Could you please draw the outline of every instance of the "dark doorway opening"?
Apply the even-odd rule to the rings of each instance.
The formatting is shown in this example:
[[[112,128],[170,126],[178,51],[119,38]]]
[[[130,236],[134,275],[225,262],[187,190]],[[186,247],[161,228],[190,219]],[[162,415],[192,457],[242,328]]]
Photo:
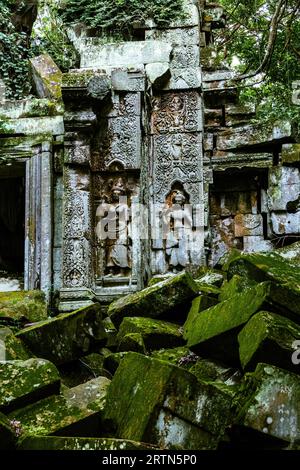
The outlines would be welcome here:
[[[11,278],[23,279],[24,273],[25,216],[25,164],[16,165],[0,167],[0,270],[2,277],[6,275]]]

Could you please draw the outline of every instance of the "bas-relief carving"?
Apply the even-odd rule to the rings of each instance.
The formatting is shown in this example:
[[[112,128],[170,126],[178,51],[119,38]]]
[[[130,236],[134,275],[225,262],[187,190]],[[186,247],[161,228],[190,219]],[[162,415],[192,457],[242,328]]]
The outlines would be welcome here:
[[[177,93],[165,93],[153,98],[152,103],[151,126],[151,133],[156,134],[187,132],[195,132],[201,130],[201,123],[202,119],[201,112],[201,105],[199,93],[191,91],[193,92]]]
[[[64,241],[64,251],[63,272],[64,286],[69,288],[76,287],[80,287],[87,286],[89,281],[89,269],[90,265],[89,260],[89,248],[87,240],[81,239],[71,239]]]
[[[130,278],[132,274],[133,262],[133,253],[132,224],[135,222],[132,220],[131,207],[132,199],[137,195],[138,191],[137,177],[128,175],[123,172],[118,172],[109,176],[95,175],[94,180],[94,195],[96,200],[98,199],[95,209],[95,222],[96,244],[97,257],[96,264],[96,275],[98,279],[103,278]]]
[[[200,133],[190,133],[188,134],[179,134],[161,135],[153,136],[153,150],[154,170],[153,175],[154,197],[154,202],[164,202],[166,195],[166,188],[170,188],[175,180],[183,183],[191,198],[191,203],[195,204],[202,202],[201,193],[202,171],[202,141]]]

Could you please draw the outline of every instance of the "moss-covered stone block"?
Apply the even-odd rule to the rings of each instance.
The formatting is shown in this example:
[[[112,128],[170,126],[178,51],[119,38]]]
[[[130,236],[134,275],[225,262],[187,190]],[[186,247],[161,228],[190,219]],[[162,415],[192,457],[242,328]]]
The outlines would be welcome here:
[[[197,278],[196,280],[197,284],[204,285],[219,287],[221,287],[222,284],[224,280],[224,273],[212,270],[208,270],[203,276]]]
[[[51,395],[59,393],[60,385],[60,380],[58,372],[55,366],[48,361],[43,359],[33,358],[25,361],[4,361],[0,362],[0,410],[6,413]]]
[[[29,359],[33,356],[20,339],[16,338],[16,337],[10,329],[6,327],[2,327],[0,330],[0,361],[5,360],[25,360]]]
[[[253,373],[246,374],[244,378],[240,394],[237,400],[240,407],[240,411],[237,418],[237,423],[242,427],[249,428],[258,433],[267,435],[287,442],[288,443],[299,442],[300,436],[300,429],[298,424],[300,419],[300,377],[297,375],[274,366],[263,363],[259,363]]]
[[[68,437],[49,436],[34,436],[23,439],[18,446],[18,450],[38,450],[57,451],[61,450],[66,451],[66,450],[79,451],[119,451],[132,450],[136,451],[143,450],[155,450],[156,447],[142,443],[123,439],[105,438]]]
[[[184,272],[143,290],[123,297],[113,302],[108,309],[108,313],[114,324],[118,326],[120,325],[124,317],[136,316],[143,316],[153,318],[161,317],[163,314],[172,320],[172,309],[193,299],[198,293],[198,289],[197,285],[189,274]]]
[[[29,323],[41,321],[47,319],[47,308],[45,300],[45,296],[43,292],[36,290],[34,291],[0,292],[0,318],[6,318]]]
[[[188,347],[184,346],[179,347],[167,349],[162,349],[154,351],[151,353],[151,357],[164,361],[169,362],[172,364],[179,366],[182,359],[182,358],[186,357],[191,353]]]
[[[62,85],[62,73],[53,60],[50,55],[46,54],[41,55],[30,59],[31,67],[37,93],[40,98],[48,98],[56,100],[60,100],[62,97],[61,87]]]
[[[300,263],[300,241],[299,241],[292,244],[276,250],[276,253],[283,257],[288,263],[289,260],[299,265]]]
[[[230,263],[228,269],[228,275],[230,279],[235,274],[236,274],[258,282],[268,281],[272,281],[279,284],[283,287],[285,287],[290,291],[300,294],[300,264],[290,260],[286,260],[276,252],[270,252],[268,253],[249,253],[241,255]],[[300,312],[300,304],[299,306],[299,314]]]
[[[298,162],[300,162],[300,145],[299,143],[297,144],[285,144],[282,146],[282,150],[281,155],[283,165],[284,164],[292,164]]]
[[[0,412],[0,450],[13,450],[16,444],[17,438],[17,436],[15,432],[11,422],[5,415]]]
[[[228,422],[231,411],[231,402],[227,395],[215,387],[199,382],[193,374],[169,363],[135,353],[128,353],[121,362],[109,388],[104,415],[104,419],[113,425],[117,436],[123,438],[149,442],[167,448],[193,449],[216,448],[218,442],[221,437]],[[205,435],[205,442],[201,439],[200,435]]]
[[[147,288],[148,287],[150,287],[163,281],[165,281],[169,279],[175,275],[171,273],[166,273],[168,274],[159,274],[154,276],[149,280]]]
[[[256,282],[250,279],[238,275],[234,275],[230,280],[223,283],[219,297],[219,301],[223,301],[229,299],[235,295],[250,287],[255,286]]]
[[[250,370],[254,370],[257,364],[262,361],[291,371],[296,373],[300,373],[299,366],[292,363],[292,356],[295,350],[293,344],[298,340],[300,346],[300,326],[284,317],[270,312],[263,311],[255,314],[238,335],[240,359],[241,364],[244,369]]]
[[[142,334],[140,333],[129,333],[122,336],[119,338],[118,351],[120,352],[131,351],[143,354],[147,353]]]
[[[193,324],[194,322],[198,317],[201,312],[217,304],[218,302],[217,300],[209,296],[205,295],[200,295],[193,300],[192,305],[187,317],[183,330],[183,335],[185,339],[188,337],[189,330],[193,328]]]
[[[151,351],[157,349],[174,347],[183,345],[184,341],[182,337],[182,332],[180,326],[166,321],[143,317],[125,317],[122,322],[119,330],[118,337],[119,343],[127,334],[138,333],[142,336],[143,342],[147,351]]]
[[[117,335],[118,331],[109,317],[107,317],[103,319],[103,324],[107,338],[106,346],[109,348],[116,348],[117,346]]]
[[[106,392],[110,382],[106,377],[98,377],[77,387],[65,390],[64,395],[54,396],[41,400],[34,404],[14,412],[9,415],[10,419],[18,420],[21,424],[21,434],[22,438],[33,436],[53,435],[97,437],[100,431],[100,413],[103,409]]]
[[[267,282],[265,282],[248,289],[204,311],[194,319],[193,323],[184,336],[187,341],[187,345],[191,350],[204,357],[213,359],[231,365],[235,367],[239,367],[239,352],[237,336],[243,327],[252,316],[260,310],[269,310],[273,311],[278,307],[277,300],[282,301],[278,296],[277,285]],[[284,314],[287,316],[294,317],[293,313],[286,310]]]
[[[99,304],[94,304],[70,313],[61,314],[56,317],[20,331],[17,335],[37,356],[48,359],[56,364],[60,364],[78,359],[100,345],[104,344],[106,340],[106,334],[102,322],[102,318]]]
[[[122,351],[120,352],[112,353],[106,356],[104,360],[104,368],[112,374],[110,375],[114,375],[119,366],[121,362],[126,356],[130,352],[128,351]]]

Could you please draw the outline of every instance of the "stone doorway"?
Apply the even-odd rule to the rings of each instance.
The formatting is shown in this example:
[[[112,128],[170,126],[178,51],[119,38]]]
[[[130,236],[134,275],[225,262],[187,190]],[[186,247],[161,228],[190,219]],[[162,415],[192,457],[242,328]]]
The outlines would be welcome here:
[[[0,170],[0,291],[14,291],[23,289],[24,285],[24,256],[25,234],[25,164],[4,165]]]

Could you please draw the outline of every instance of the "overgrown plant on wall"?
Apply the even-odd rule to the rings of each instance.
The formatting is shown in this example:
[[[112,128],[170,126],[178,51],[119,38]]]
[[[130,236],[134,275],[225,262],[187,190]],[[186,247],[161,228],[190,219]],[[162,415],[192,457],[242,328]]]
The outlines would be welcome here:
[[[0,78],[5,82],[6,88],[6,98],[19,99],[28,94],[31,87],[29,77],[28,57],[29,53],[28,38],[26,33],[18,30],[12,20],[12,15],[22,8],[22,2],[18,2],[10,0],[1,0],[0,5]]]
[[[160,27],[167,27],[171,22],[184,17],[183,4],[183,0],[96,0],[92,1],[88,0],[65,0],[62,5],[61,11],[62,17],[67,24],[81,22],[90,27],[98,29],[98,35],[105,34],[121,36],[126,40],[131,37],[134,24],[143,23],[150,18]]]

